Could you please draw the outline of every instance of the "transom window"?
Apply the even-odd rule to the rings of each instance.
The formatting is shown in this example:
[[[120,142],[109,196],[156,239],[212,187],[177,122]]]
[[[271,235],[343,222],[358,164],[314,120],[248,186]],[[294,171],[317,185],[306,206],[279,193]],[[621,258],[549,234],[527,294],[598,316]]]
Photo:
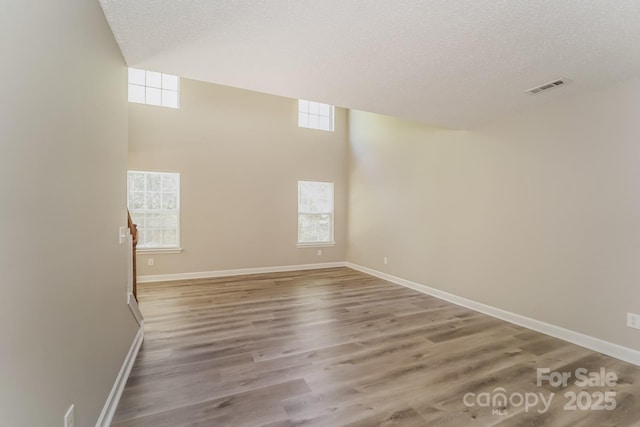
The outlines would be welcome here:
[[[328,131],[334,131],[334,111],[335,109],[333,105],[304,100],[298,100],[299,108],[298,123],[299,127],[323,130]]]
[[[133,221],[137,226],[139,234],[138,249],[178,249],[180,241],[179,227],[180,223],[180,173],[137,171],[128,171],[128,207]]]
[[[334,229],[333,225],[334,211],[334,184],[330,182],[298,181],[298,243],[303,245],[324,244],[333,244],[334,238]]]
[[[129,68],[128,77],[128,100],[131,102],[174,108],[179,108],[179,78],[178,76],[149,71],[133,68]]]

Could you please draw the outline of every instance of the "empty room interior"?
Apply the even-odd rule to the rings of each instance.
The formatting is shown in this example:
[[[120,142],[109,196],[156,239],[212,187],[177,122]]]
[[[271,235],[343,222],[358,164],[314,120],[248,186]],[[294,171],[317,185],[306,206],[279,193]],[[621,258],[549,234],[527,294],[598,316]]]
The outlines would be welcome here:
[[[2,202],[0,269],[0,425],[10,427],[371,426],[640,426],[640,1],[600,1],[379,0],[337,1],[7,0],[0,4],[3,95],[0,99],[0,175]]]

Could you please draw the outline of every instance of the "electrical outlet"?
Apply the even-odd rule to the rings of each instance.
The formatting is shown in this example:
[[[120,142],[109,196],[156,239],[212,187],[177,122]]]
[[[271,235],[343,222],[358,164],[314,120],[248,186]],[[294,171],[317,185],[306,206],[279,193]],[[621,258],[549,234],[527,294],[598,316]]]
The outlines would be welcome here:
[[[122,244],[126,242],[127,241],[129,232],[128,231],[128,227],[120,227],[119,230],[119,244]]]
[[[631,313],[627,313],[627,326],[631,328],[640,329],[640,315],[638,314]]]
[[[383,259],[383,261],[385,265],[388,264],[388,257],[385,256]]]
[[[320,249],[317,250],[317,255],[320,256],[322,255],[322,250]]]
[[[75,427],[75,405],[71,405],[66,413],[64,417],[64,427]]]
[[[154,266],[154,258],[148,258],[148,261],[147,262],[148,266]]]

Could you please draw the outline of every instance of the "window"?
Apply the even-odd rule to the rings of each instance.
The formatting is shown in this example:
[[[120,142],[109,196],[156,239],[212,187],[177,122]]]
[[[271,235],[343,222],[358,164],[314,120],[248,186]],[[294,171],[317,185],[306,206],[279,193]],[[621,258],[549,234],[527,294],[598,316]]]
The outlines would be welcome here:
[[[304,245],[307,244],[333,244],[333,234],[334,184],[329,182],[298,181],[298,244]]]
[[[165,74],[133,68],[129,68],[128,79],[128,100],[131,102],[175,108],[179,108],[179,77],[174,75]]]
[[[299,100],[299,110],[298,123],[299,127],[309,128],[330,131],[334,131],[334,106],[332,105],[303,100]]]
[[[137,226],[139,233],[138,249],[179,249],[180,199],[180,174],[174,173],[137,171],[128,171],[128,206],[133,221]]]

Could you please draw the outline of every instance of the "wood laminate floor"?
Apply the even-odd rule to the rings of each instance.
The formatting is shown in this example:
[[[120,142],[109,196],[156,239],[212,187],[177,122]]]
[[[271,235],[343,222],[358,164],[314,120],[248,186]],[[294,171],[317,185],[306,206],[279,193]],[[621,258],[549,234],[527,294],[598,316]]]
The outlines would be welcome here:
[[[278,427],[311,426],[640,426],[640,368],[583,348],[493,318],[347,268],[145,284],[139,286],[141,308],[145,318],[145,339],[115,415],[113,427],[250,426]],[[579,367],[598,373],[601,369],[619,376],[616,386],[578,387],[574,373]],[[573,373],[566,386],[537,385],[536,368]],[[615,393],[615,410],[583,410],[599,401],[606,391]],[[580,398],[575,410],[564,409],[572,392]],[[552,402],[546,412],[541,401],[533,407],[534,395]],[[492,401],[503,391],[511,402]],[[531,402],[527,411],[517,395]]]

